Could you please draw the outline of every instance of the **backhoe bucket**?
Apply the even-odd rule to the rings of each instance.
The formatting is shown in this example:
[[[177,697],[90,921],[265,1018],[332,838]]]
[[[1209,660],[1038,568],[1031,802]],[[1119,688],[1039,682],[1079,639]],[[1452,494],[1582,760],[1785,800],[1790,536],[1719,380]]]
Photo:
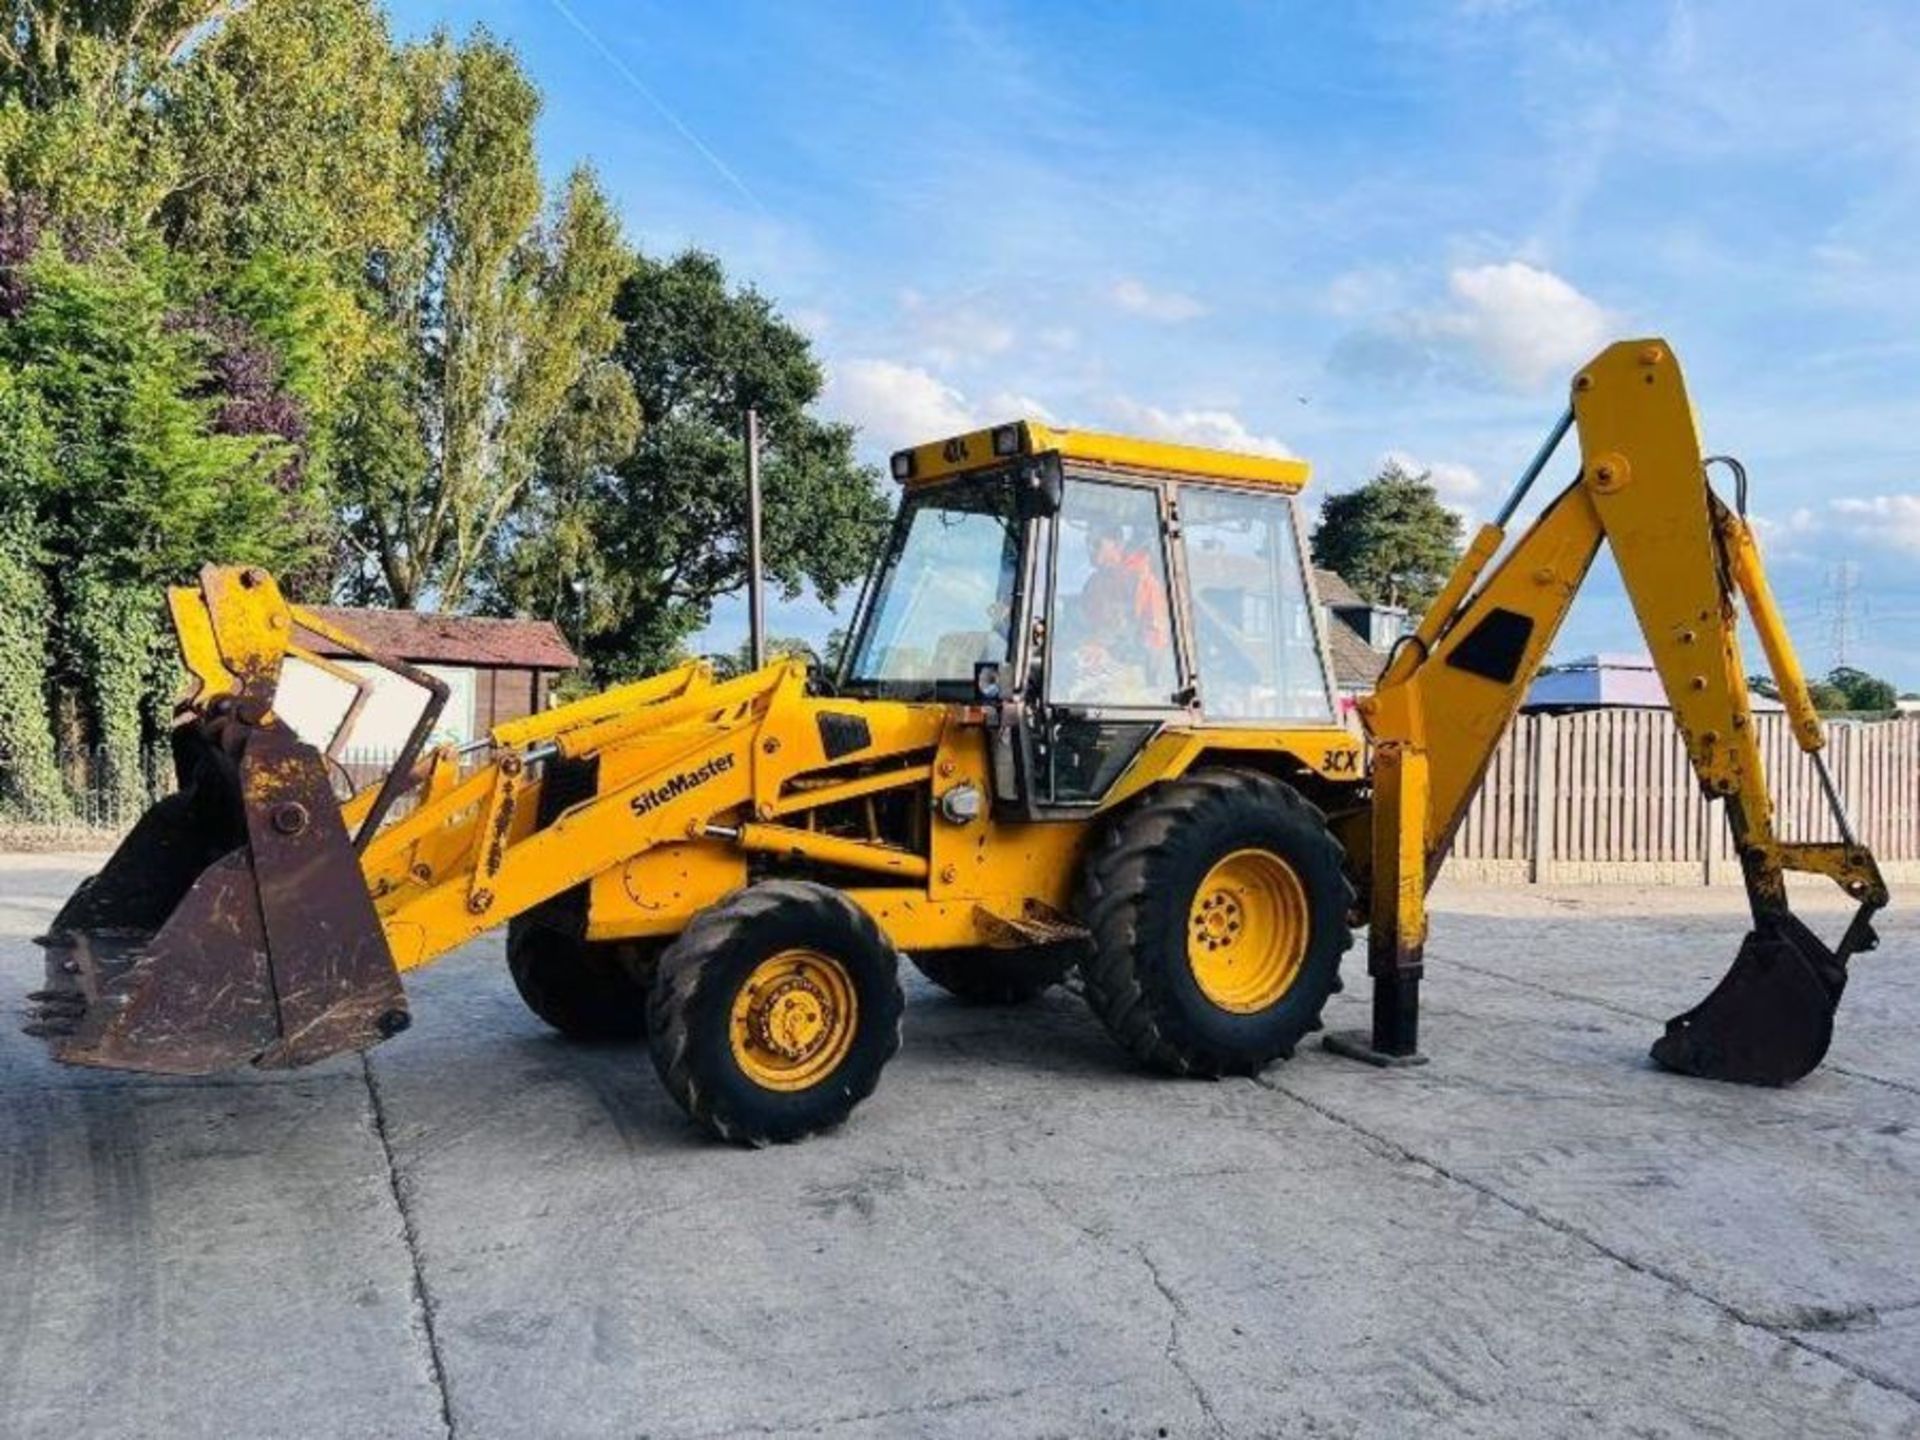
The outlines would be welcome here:
[[[37,1012],[27,1027],[61,1062],[167,1074],[200,1075],[248,1063],[265,1068],[290,1068],[372,1045],[408,1026],[408,1006],[320,756],[275,718],[249,724],[229,705],[219,714],[182,719],[173,736],[180,789],[147,811],[103,869],[72,896],[41,941],[47,952],[47,987],[29,997]]]
[[[1793,915],[1772,915],[1746,937],[1729,972],[1699,1005],[1671,1020],[1650,1051],[1655,1061],[1669,1070],[1698,1077],[1752,1085],[1781,1086],[1795,1082],[1819,1066],[1832,1038],[1833,1019],[1846,982],[1846,964]]]

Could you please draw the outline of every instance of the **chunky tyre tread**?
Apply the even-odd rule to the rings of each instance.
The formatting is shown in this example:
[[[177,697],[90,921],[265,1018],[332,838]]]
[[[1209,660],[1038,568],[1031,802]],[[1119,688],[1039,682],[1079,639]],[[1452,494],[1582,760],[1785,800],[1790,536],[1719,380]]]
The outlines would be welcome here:
[[[931,982],[964,1003],[982,1005],[1012,1005],[1032,1000],[1062,981],[1081,958],[1082,947],[1068,945],[1016,950],[981,948],[935,951],[908,955],[913,966]]]
[[[567,1039],[582,1041],[624,1041],[641,1039],[646,1033],[647,986],[644,975],[656,952],[647,942],[586,942],[542,923],[536,918],[522,916],[509,922],[507,944],[509,969],[519,995],[533,1013]]]
[[[1120,1045],[1140,1062],[1174,1074],[1209,1076],[1256,1073],[1273,1059],[1290,1057],[1300,1037],[1320,1027],[1319,1015],[1327,995],[1339,989],[1338,962],[1353,942],[1346,916],[1355,894],[1344,872],[1344,850],[1326,826],[1323,814],[1289,785],[1258,772],[1221,769],[1197,772],[1162,786],[1110,827],[1098,841],[1083,873],[1079,912],[1093,934],[1093,945],[1079,966],[1088,1003]],[[1212,1042],[1191,1023],[1187,1005],[1168,989],[1162,969],[1142,960],[1143,935],[1155,906],[1169,903],[1159,876],[1201,823],[1229,812],[1256,810],[1279,815],[1309,864],[1301,878],[1322,903],[1308,966],[1318,977],[1303,972],[1302,981],[1322,989],[1290,1033],[1275,1035],[1253,1053]],[[1331,966],[1314,967],[1311,955],[1332,946]],[[1337,907],[1323,891],[1337,885]],[[1188,901],[1178,901],[1182,923]]]
[[[876,1088],[881,1071],[899,1048],[904,1001],[897,975],[897,952],[868,914],[836,890],[801,880],[767,880],[745,887],[698,914],[660,958],[646,1012],[651,1055],[663,1085],[691,1118],[722,1140],[756,1147],[793,1141],[836,1125]],[[696,1033],[696,1027],[723,1021],[751,964],[740,957],[753,953],[757,933],[774,924],[811,931],[815,946],[855,970],[868,966],[867,985],[855,972],[860,1008],[852,1050],[828,1079],[806,1091],[784,1094],[731,1083],[716,1070],[715,1036]],[[827,1103],[796,1123],[790,1099],[796,1093]]]

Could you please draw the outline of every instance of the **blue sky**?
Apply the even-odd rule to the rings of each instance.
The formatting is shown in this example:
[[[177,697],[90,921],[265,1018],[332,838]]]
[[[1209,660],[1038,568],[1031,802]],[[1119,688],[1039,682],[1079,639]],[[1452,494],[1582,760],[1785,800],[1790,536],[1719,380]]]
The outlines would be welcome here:
[[[1848,659],[1920,689],[1920,6],[1907,3],[1536,3],[1484,0],[1389,4],[616,3],[612,0],[399,0],[390,7],[402,32],[484,24],[516,45],[547,96],[540,143],[552,171],[591,159],[646,249],[709,248],[811,333],[831,376],[826,408],[863,426],[871,453],[1016,413],[1305,456],[1322,491],[1357,485],[1391,452],[1432,468],[1445,496],[1477,519],[1494,506],[1558,411],[1571,370],[1610,337],[1664,333],[1684,360],[1707,445],[1746,460],[1777,588],[1810,669],[1832,664],[1846,588]],[[1641,646],[1617,582],[1606,567],[1563,631],[1556,655]],[[807,605],[781,630],[824,623]],[[715,630],[738,627],[737,607],[722,607]]]

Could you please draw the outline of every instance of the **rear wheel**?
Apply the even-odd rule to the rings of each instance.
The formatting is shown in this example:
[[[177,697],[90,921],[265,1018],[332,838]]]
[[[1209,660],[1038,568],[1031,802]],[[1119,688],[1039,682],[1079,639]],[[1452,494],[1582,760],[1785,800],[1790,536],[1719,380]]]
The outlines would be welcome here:
[[[647,982],[659,951],[658,942],[587,942],[524,915],[509,922],[507,940],[508,967],[520,996],[534,1014],[568,1039],[587,1041],[635,1040],[646,1035]]]
[[[911,963],[930,981],[962,1001],[973,1004],[999,1005],[1020,1003],[1031,1000],[1062,981],[1080,956],[1077,947],[1049,945],[1022,949],[971,948],[910,954]]]
[[[898,1049],[904,1001],[898,978],[898,954],[868,915],[836,890],[806,882],[779,880],[747,886],[698,916],[661,956],[647,1013],[654,1065],[667,1089],[690,1116],[720,1138],[755,1145],[793,1140],[840,1123],[875,1088],[884,1065]]]
[[[1117,821],[1088,860],[1081,910],[1094,935],[1094,953],[1081,965],[1088,1002],[1122,1046],[1143,1062],[1180,1075],[1252,1074],[1291,1052],[1303,1036],[1316,1028],[1351,938],[1347,917],[1354,893],[1344,874],[1343,853],[1318,810],[1283,782],[1252,772],[1208,771],[1167,784]]]

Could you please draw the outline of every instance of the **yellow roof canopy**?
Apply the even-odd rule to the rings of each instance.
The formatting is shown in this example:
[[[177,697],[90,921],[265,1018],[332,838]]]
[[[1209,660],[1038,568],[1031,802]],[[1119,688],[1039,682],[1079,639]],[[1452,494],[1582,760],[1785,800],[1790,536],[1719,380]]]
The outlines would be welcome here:
[[[1057,428],[1034,420],[1020,420],[935,441],[895,453],[891,461],[894,478],[905,485],[915,485],[993,467],[1020,456],[1058,453],[1064,460],[1082,465],[1139,473],[1160,473],[1203,479],[1256,484],[1296,492],[1307,483],[1311,467],[1303,460],[1242,453],[1078,429]]]

